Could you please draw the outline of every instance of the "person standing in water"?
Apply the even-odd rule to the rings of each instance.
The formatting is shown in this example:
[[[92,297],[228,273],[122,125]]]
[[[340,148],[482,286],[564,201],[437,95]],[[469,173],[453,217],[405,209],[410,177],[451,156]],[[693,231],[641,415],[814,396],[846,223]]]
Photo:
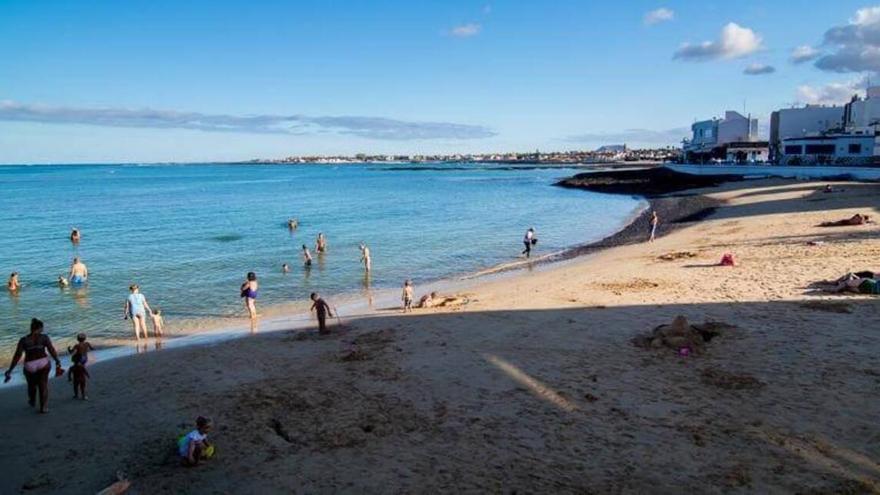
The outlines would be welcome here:
[[[82,285],[88,280],[88,267],[81,261],[79,257],[75,257],[70,268],[69,275],[69,282],[73,285]]]
[[[653,242],[655,239],[656,230],[659,222],[658,214],[657,214],[656,210],[652,210],[650,221],[650,229],[649,242]]]
[[[74,245],[78,245],[81,239],[81,234],[78,228],[73,228],[70,234],[70,240]]]
[[[403,312],[406,313],[407,311],[412,312],[413,308],[414,289],[411,280],[406,280],[404,285],[402,294],[403,308]]]
[[[19,279],[19,272],[12,272],[9,277],[6,285],[8,291],[12,293],[16,293],[20,290],[21,286]]]
[[[326,252],[327,246],[326,239],[323,233],[319,233],[316,240],[316,244],[315,249],[318,254],[322,254]]]
[[[313,292],[310,296],[310,298],[313,303],[311,310],[316,312],[320,334],[325,334],[329,333],[326,327],[326,318],[333,316],[328,303],[318,296],[318,294]]]
[[[363,264],[366,272],[371,272],[371,255],[370,250],[364,242],[360,243],[361,256],[360,260]]]
[[[298,220],[294,218],[290,218],[287,223],[288,229],[292,231],[297,229],[298,227]]]
[[[312,256],[308,248],[304,243],[302,246],[302,252],[303,260],[305,268],[310,268],[312,265]]]
[[[240,292],[240,297],[244,299],[244,305],[249,314],[250,322],[251,332],[255,333],[257,329],[257,319],[256,298],[257,300],[259,286],[255,272],[247,272],[246,281],[241,285]]]
[[[140,333],[142,329],[145,339],[148,338],[148,333],[146,315],[148,311],[152,315],[152,311],[146,300],[145,296],[139,292],[139,285],[133,284],[129,287],[130,293],[125,302],[124,309],[124,319],[131,319],[136,337],[138,343],[141,339]]]
[[[523,239],[523,243],[525,247],[522,253],[528,258],[529,258],[535,238],[535,232],[534,228],[529,228],[526,232]]]
[[[57,368],[61,370],[61,364],[56,351],[49,337],[43,333],[43,322],[35,318],[31,320],[30,334],[19,340],[11,362],[5,374],[5,382],[11,381],[11,373],[24,354],[24,373],[27,383],[28,402],[31,407],[35,406],[37,391],[39,391],[40,413],[48,413],[48,379],[51,368],[48,354],[54,359]]]

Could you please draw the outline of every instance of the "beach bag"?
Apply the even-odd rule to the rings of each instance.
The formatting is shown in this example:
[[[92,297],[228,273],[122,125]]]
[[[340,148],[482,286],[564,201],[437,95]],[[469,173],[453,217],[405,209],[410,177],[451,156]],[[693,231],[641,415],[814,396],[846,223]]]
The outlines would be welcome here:
[[[865,294],[871,294],[875,295],[880,294],[880,283],[876,280],[870,279],[866,279],[860,283],[858,288],[860,293]]]
[[[735,259],[733,254],[729,253],[725,253],[722,257],[721,260],[720,265],[725,266],[735,266],[736,264]]]
[[[532,238],[531,240],[531,244],[534,245],[536,245],[538,243],[538,239],[536,238]]]

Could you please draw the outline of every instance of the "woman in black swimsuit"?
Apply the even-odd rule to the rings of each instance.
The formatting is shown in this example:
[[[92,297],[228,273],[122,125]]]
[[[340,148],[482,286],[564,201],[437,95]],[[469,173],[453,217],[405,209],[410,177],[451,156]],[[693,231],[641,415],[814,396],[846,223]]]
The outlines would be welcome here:
[[[27,381],[28,401],[31,406],[35,406],[36,393],[39,388],[40,406],[40,413],[48,413],[48,378],[52,367],[46,352],[54,359],[56,366],[60,368],[61,364],[55,349],[50,339],[47,335],[42,334],[43,322],[37,319],[31,319],[30,334],[20,339],[9,367],[5,374],[5,380],[9,382],[13,370],[24,353],[24,374]]]

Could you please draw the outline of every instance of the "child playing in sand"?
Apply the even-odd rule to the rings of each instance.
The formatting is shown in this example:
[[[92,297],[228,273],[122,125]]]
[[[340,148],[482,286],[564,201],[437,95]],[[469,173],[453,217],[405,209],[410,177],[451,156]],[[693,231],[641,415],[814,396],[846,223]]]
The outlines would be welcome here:
[[[181,437],[178,442],[178,451],[184,465],[187,466],[196,466],[200,461],[211,457],[213,453],[213,446],[207,441],[207,436],[212,427],[212,423],[210,419],[200,416],[196,420],[196,429]]]
[[[403,312],[406,313],[407,311],[412,312],[413,308],[413,295],[414,291],[413,286],[411,280],[406,280],[404,286],[402,294],[403,306]]]
[[[154,335],[158,338],[163,337],[164,321],[160,308],[155,308],[150,314],[152,322],[154,329]]]
[[[74,394],[74,398],[80,398],[87,400],[86,391],[86,381],[90,376],[85,366],[88,361],[88,352],[94,349],[88,341],[85,333],[79,333],[77,336],[77,344],[68,347],[68,351],[71,355],[72,366],[68,372],[68,380],[73,382]]]

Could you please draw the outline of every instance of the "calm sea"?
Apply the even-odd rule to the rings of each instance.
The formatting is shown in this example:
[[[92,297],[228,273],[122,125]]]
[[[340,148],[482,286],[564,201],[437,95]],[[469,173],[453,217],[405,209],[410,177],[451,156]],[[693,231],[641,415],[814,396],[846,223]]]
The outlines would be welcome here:
[[[10,272],[19,271],[23,287],[18,295],[0,294],[0,348],[6,349],[25,333],[31,316],[44,320],[51,336],[66,337],[82,330],[99,342],[132,337],[130,325],[121,318],[128,285],[137,282],[153,307],[162,307],[173,333],[202,329],[224,321],[241,325],[242,308],[238,288],[248,270],[257,273],[261,286],[259,303],[262,308],[306,300],[311,290],[342,297],[356,297],[366,289],[397,287],[408,277],[417,284],[475,271],[518,258],[525,229],[533,225],[539,234],[538,255],[601,238],[622,227],[644,203],[635,198],[595,194],[551,186],[556,179],[578,172],[572,169],[533,170],[475,165],[419,166],[368,165],[310,166],[194,164],[185,165],[73,165],[0,167],[0,273],[4,281]],[[56,278],[66,273],[73,256],[80,256],[92,273],[87,288],[58,288]],[[330,249],[306,271],[300,257],[302,243],[313,251],[317,233],[325,233]],[[364,240],[374,254],[372,278],[364,278],[357,245]],[[82,231],[83,240],[77,248],[67,238],[74,225]],[[291,234],[284,223],[290,216],[300,219],[300,227]],[[292,273],[282,274],[282,262],[291,265]]]

